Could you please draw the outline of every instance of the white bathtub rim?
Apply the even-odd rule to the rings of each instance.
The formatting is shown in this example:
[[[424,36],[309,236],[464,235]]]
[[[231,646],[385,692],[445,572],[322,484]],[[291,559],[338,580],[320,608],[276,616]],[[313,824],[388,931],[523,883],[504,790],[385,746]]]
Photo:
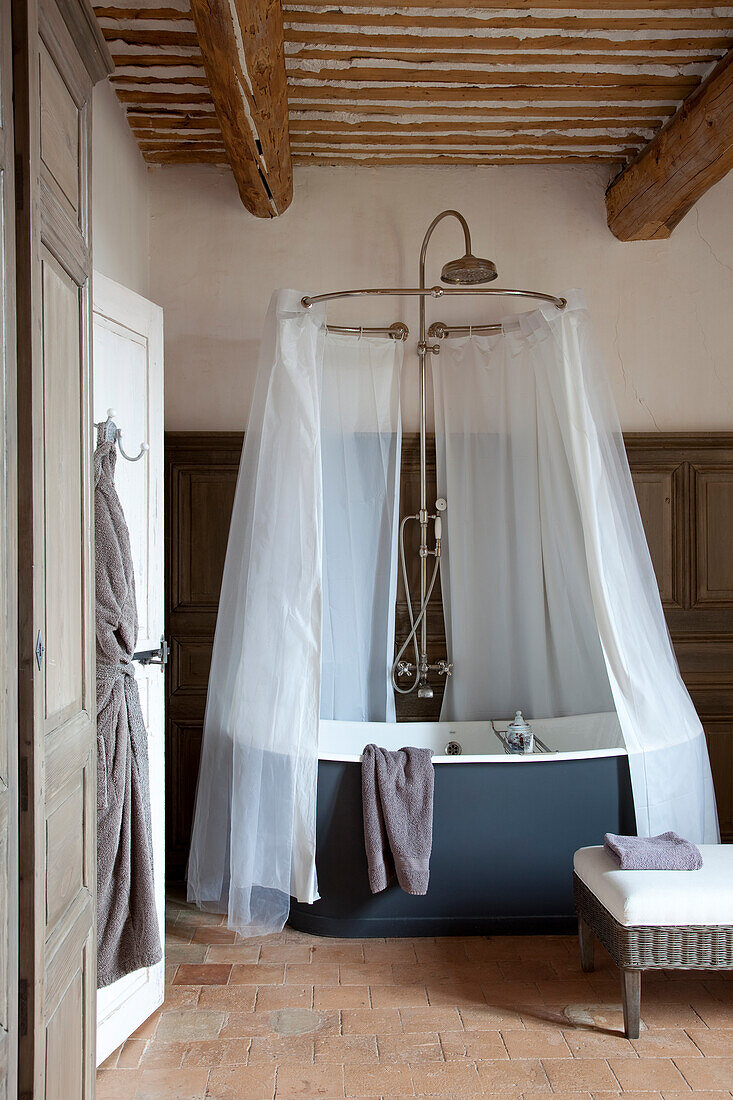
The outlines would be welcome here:
[[[628,755],[617,714],[609,713],[574,715],[563,718],[533,720],[536,732],[554,751],[525,754],[506,754],[496,739],[495,732],[506,729],[507,720],[497,719],[461,722],[435,721],[411,723],[386,723],[321,720],[321,731],[327,734],[326,743],[332,750],[334,733],[341,733],[349,748],[355,748],[354,739],[358,737],[357,744],[377,743],[394,748],[410,744],[434,748],[433,762],[437,764],[485,763],[537,763],[541,762],[583,760]],[[319,759],[324,761],[360,763],[362,759],[362,752],[327,751],[319,750]],[[582,739],[576,747],[560,734],[569,732],[567,728],[591,731],[591,739],[601,743],[582,746]],[[452,756],[440,751],[451,740],[468,741],[472,751]],[[491,751],[475,751],[485,746]]]
[[[452,765],[473,763],[480,764],[491,763],[522,764],[545,763],[556,761],[586,760],[612,757],[629,756],[626,748],[582,750],[549,753],[539,752],[525,755],[504,753],[489,754],[433,755],[432,764],[447,764]],[[345,755],[319,752],[318,761],[329,762],[345,762],[362,763],[362,755]]]

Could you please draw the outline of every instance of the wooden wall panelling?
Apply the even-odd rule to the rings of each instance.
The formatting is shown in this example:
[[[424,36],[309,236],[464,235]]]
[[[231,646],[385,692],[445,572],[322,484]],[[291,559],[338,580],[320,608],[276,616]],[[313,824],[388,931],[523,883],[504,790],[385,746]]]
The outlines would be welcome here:
[[[733,605],[733,479],[733,470],[728,464],[695,462],[691,467],[695,533],[693,576],[695,585],[692,594],[693,607],[729,607]]]
[[[639,460],[634,465],[632,477],[664,609],[689,607],[688,575],[689,533],[685,520],[688,497],[688,479],[686,466],[674,457],[670,460]]]
[[[733,840],[733,596],[728,596],[730,548],[733,543],[733,435],[710,433],[638,434],[625,436],[634,483],[671,634],[684,677],[707,732],[724,836]],[[168,572],[168,631],[171,641],[171,660],[168,671],[168,869],[170,878],[182,879],[185,868],[217,602],[242,439],[242,433],[171,433],[166,437]],[[403,440],[400,515],[416,513],[419,506],[419,455],[417,434],[406,433]],[[430,720],[439,716],[443,687],[442,679],[434,678],[435,699],[418,701],[415,695],[397,698],[397,714],[401,721]],[[447,653],[439,584],[431,603],[428,624],[430,651],[437,661]],[[405,536],[412,597],[418,592],[417,525],[409,525]],[[397,639],[404,639],[409,625],[401,577],[396,605]],[[428,439],[428,501],[436,499],[434,439]]]
[[[733,721],[713,721],[707,720],[704,724],[715,788],[721,835],[724,840],[733,843]]]
[[[678,478],[682,483],[679,519],[673,523],[674,549],[667,548],[667,557],[677,555],[681,563],[680,574],[684,589],[681,607],[674,601],[665,603],[665,611],[673,640],[694,635],[724,635],[733,632],[733,599],[717,598],[714,590],[708,591],[707,585],[721,583],[720,558],[711,558],[713,574],[708,581],[706,559],[708,537],[723,545],[733,537],[733,496],[725,487],[725,480],[733,482],[733,434],[720,432],[680,432],[676,433],[629,433],[624,436],[633,478],[639,470],[647,474],[655,465],[680,468]],[[649,526],[649,510],[639,501],[653,557],[658,577],[664,570],[659,556],[657,530]],[[714,524],[707,535],[708,513]],[[711,493],[707,493],[708,485],[716,480]],[[697,578],[700,567],[703,575]]]
[[[680,595],[673,600],[664,599],[665,612],[680,670],[708,737],[723,838],[733,842],[733,779],[729,762],[733,753],[733,572],[730,548],[733,543],[733,436],[729,433],[632,433],[624,437],[635,484],[640,473],[644,483],[639,502],[658,578],[666,577],[665,563],[677,559],[678,566],[672,573]],[[661,473],[655,502],[649,479],[653,468],[661,470],[674,469],[679,491],[673,496],[674,519],[660,538],[661,497],[666,490]],[[660,581],[661,592],[665,595],[665,581]]]

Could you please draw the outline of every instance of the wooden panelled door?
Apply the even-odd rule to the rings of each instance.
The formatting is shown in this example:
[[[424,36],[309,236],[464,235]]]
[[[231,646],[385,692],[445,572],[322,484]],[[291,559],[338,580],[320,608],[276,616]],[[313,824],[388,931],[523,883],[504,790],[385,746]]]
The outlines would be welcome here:
[[[93,81],[107,74],[106,49],[89,9],[78,0],[18,0],[13,5],[16,189],[19,488],[19,711],[21,790],[20,825],[20,1095],[35,1100],[93,1100],[95,1084],[96,736],[95,647],[90,384],[90,103]]]
[[[0,249],[0,334],[2,338],[0,353],[0,562],[0,619],[2,623],[3,641],[0,654],[0,1100],[14,1100],[17,1094],[17,1034],[18,856],[17,714],[17,585],[15,375],[14,227],[12,93],[12,54],[9,5],[0,6]]]
[[[141,655],[163,650],[164,615],[163,462],[163,317],[161,308],[106,277],[95,274],[93,320],[93,406],[95,422],[104,421],[110,408],[123,435],[121,442],[128,454],[135,456],[142,441],[150,448],[135,462],[117,456],[115,482],[129,529],[135,578],[139,625],[137,651]],[[135,672],[148,739],[155,889],[162,943],[164,939],[165,824],[164,819],[164,680],[162,664],[135,662]],[[164,960],[155,966],[133,972],[97,993],[97,1065],[104,1060],[164,1001]]]

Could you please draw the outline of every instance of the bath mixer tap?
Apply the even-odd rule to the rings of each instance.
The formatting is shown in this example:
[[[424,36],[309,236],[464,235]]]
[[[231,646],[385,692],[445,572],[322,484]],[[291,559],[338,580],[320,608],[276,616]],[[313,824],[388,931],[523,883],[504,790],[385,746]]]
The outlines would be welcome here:
[[[441,658],[438,662],[431,664],[425,663],[417,666],[411,662],[401,660],[397,662],[395,670],[397,676],[401,676],[412,675],[418,666],[422,678],[426,677],[428,672],[434,672],[439,676],[450,676],[453,671],[453,662],[449,662]]]

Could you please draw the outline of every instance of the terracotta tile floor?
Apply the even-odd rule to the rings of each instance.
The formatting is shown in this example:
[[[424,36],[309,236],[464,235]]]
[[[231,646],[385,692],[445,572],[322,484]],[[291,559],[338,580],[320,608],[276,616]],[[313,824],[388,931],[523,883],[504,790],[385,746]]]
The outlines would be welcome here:
[[[622,1093],[627,1100],[676,1100],[694,1094],[710,1100],[733,1096],[733,974],[655,972],[644,980],[641,1038],[630,1043],[622,1035],[618,974],[600,949],[595,974],[582,975],[575,938],[562,936],[343,941],[320,939],[289,930],[257,942],[239,941],[219,920],[171,897],[168,913],[166,1002],[98,1071],[98,1100],[352,1100],[405,1100],[409,1097],[454,1100],[486,1095],[501,1100],[537,1100],[544,1096],[605,1100]]]

